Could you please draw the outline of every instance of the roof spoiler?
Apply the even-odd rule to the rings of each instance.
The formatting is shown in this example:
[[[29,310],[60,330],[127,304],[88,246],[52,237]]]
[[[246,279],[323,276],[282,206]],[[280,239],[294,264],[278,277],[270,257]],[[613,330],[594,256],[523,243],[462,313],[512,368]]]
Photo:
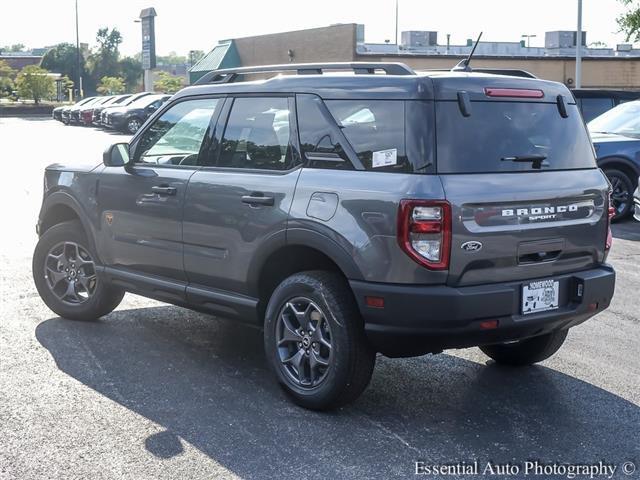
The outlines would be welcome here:
[[[519,69],[512,69],[492,68],[490,67],[484,68],[474,68],[470,73],[485,73],[490,74],[510,76],[526,78],[530,78],[534,79],[538,77],[527,71]],[[453,70],[447,69],[426,69],[424,70],[419,70],[418,73],[425,72],[450,72]]]
[[[356,74],[374,74],[378,71],[382,71],[388,75],[416,75],[415,71],[406,65],[401,63],[365,62],[337,62],[335,63],[309,63],[255,66],[224,69],[215,70],[207,73],[195,82],[194,85],[222,83],[231,83],[236,81],[240,75],[267,73],[295,72],[299,75],[312,74],[322,74],[326,71],[351,71]]]

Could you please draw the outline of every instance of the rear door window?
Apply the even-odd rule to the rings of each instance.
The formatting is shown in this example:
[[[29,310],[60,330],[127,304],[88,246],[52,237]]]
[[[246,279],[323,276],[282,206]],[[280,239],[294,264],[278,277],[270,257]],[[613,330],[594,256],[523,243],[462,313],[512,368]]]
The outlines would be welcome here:
[[[589,168],[595,168],[595,158],[589,137],[576,105],[567,105],[568,118],[561,116],[555,103],[509,102],[472,102],[471,115],[465,118],[461,113],[457,102],[442,101],[436,103],[437,169],[439,173],[474,173],[532,171],[533,162],[513,161],[514,157],[521,158],[532,157],[543,158],[541,171]]]
[[[285,97],[249,97],[235,99],[226,126],[222,142],[220,155],[217,165],[221,167],[273,170],[288,170],[294,166],[294,159],[290,139],[290,114],[289,99]]]

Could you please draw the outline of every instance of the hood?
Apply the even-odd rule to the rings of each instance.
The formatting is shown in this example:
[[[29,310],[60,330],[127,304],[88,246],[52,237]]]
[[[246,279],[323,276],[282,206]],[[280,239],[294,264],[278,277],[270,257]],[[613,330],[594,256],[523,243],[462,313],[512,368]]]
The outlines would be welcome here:
[[[57,163],[49,165],[45,168],[45,172],[65,172],[86,173],[90,172],[95,169],[102,165],[102,161],[89,162],[83,161],[75,163],[69,163],[67,164]]]
[[[640,142],[640,138],[613,133],[608,133],[590,132],[591,138],[594,144],[600,143],[623,142]]]

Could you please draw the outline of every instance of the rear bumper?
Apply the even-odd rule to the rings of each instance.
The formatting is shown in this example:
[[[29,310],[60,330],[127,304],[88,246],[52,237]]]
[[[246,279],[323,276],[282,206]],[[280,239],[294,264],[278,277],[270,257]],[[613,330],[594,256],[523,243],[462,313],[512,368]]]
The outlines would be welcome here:
[[[388,356],[411,356],[440,351],[449,348],[462,348],[521,339],[575,326],[608,307],[614,292],[615,282],[615,271],[608,265],[604,264],[595,269],[552,277],[560,282],[560,309],[522,316],[520,309],[523,281],[465,287],[401,285],[354,281],[350,282],[365,323],[366,333],[374,348]],[[384,297],[384,309],[367,306],[365,300],[367,296]],[[488,320],[498,320],[497,328],[487,329],[480,325]]]

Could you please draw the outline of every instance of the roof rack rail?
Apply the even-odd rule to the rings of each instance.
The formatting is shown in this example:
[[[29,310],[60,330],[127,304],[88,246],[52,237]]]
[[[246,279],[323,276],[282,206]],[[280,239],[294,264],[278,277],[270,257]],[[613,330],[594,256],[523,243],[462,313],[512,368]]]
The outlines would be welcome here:
[[[374,74],[376,70],[382,70],[388,75],[415,75],[415,71],[406,65],[401,63],[365,62],[337,62],[333,63],[309,63],[255,66],[224,69],[216,70],[209,72],[196,81],[195,85],[215,83],[232,83],[241,75],[249,74],[272,73],[295,71],[298,75],[311,74],[322,74],[326,71],[331,71],[350,70],[357,74]]]
[[[484,73],[500,75],[512,76],[526,78],[539,78],[529,72],[521,69],[514,69],[492,68],[488,67],[486,68],[480,67],[478,68],[474,68],[468,72],[471,73]],[[426,72],[451,72],[451,69],[422,69],[417,71],[417,73]]]

